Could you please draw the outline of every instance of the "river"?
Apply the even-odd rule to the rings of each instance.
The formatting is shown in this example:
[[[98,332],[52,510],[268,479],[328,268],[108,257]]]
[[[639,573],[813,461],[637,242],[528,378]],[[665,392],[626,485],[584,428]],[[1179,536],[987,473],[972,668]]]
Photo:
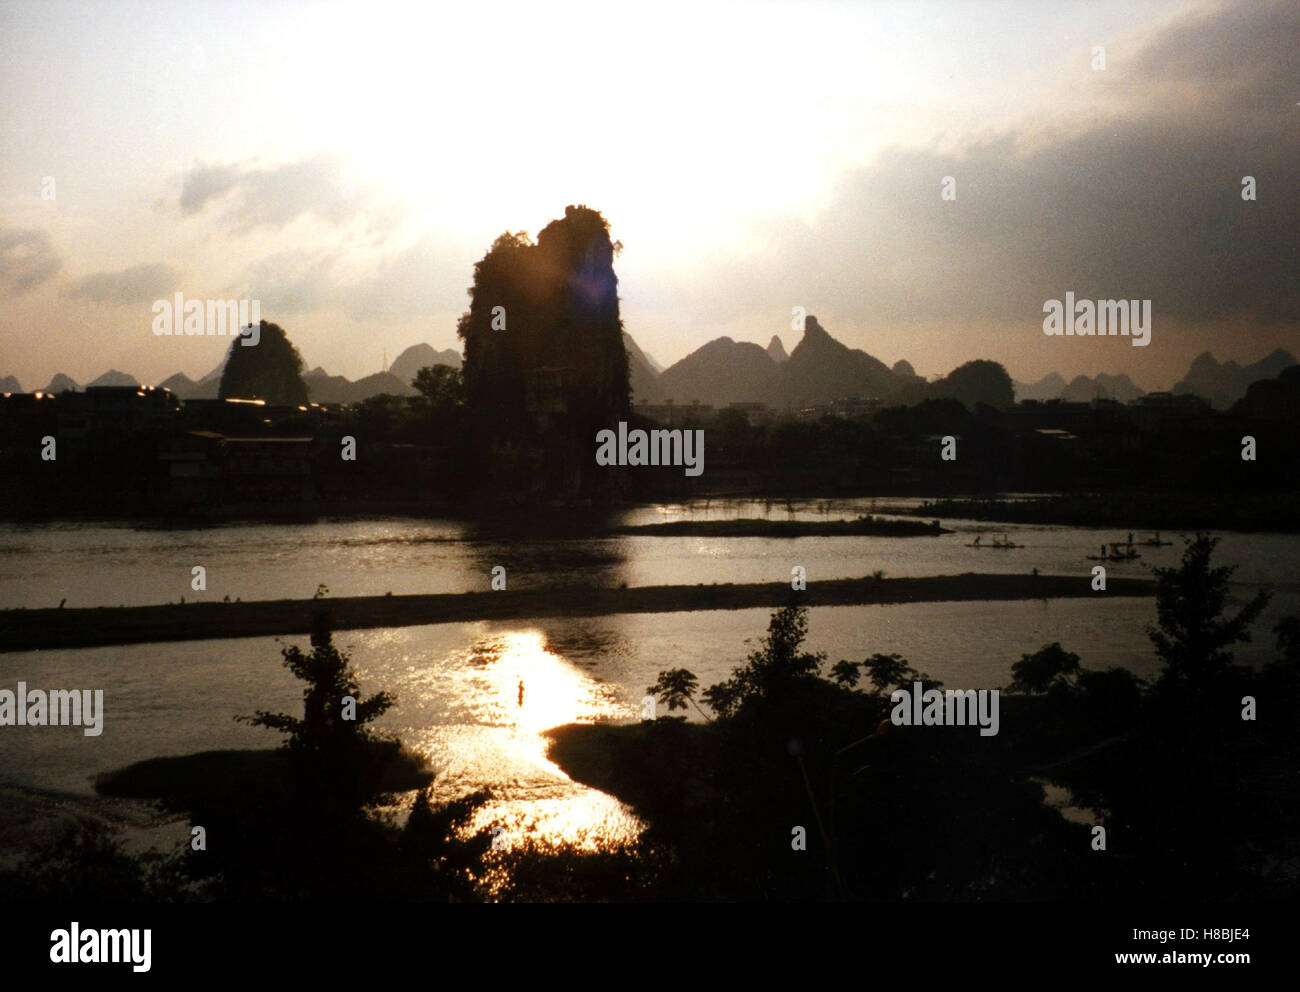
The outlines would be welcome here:
[[[197,529],[159,529],[115,523],[0,524],[0,605],[7,607],[130,605],[185,600],[301,598],[326,585],[328,596],[452,592],[489,588],[492,567],[503,566],[510,588],[581,584],[675,585],[764,581],[788,584],[793,566],[803,566],[809,582],[881,572],[888,576],[1039,571],[1087,577],[1098,545],[1127,536],[1107,529],[943,521],[955,534],[919,538],[805,537],[795,539],[616,536],[580,540],[490,533],[461,521],[387,518],[292,525],[248,523]],[[502,824],[504,844],[516,843],[531,831],[588,845],[633,836],[641,826],[631,811],[609,796],[573,782],[545,757],[544,729],[571,721],[636,720],[644,692],[662,668],[689,667],[704,687],[726,676],[766,633],[767,610],[740,610],[595,617],[532,622],[468,623],[338,633],[335,641],[350,652],[364,691],[393,690],[399,704],[377,724],[425,754],[440,773],[435,791],[447,799],[485,785],[495,794],[480,822]],[[10,799],[47,792],[90,796],[94,775],[146,758],[214,749],[271,747],[277,736],[233,719],[260,709],[298,711],[301,689],[282,666],[276,638],[242,639],[0,654],[0,688],[100,688],[105,694],[104,732],[92,738],[73,727],[0,727],[0,778]],[[809,646],[835,660],[894,652],[953,689],[1005,686],[1020,655],[1057,640],[1093,669],[1121,665],[1150,678],[1158,669],[1144,628],[1155,619],[1153,601],[1106,597],[1092,599],[816,608],[810,614]],[[1218,558],[1239,568],[1232,593],[1238,603],[1268,584],[1275,597],[1237,657],[1254,664],[1273,657],[1272,627],[1281,615],[1300,612],[1300,535],[1223,534]],[[747,517],[830,519],[905,508],[899,499],[783,502],[716,500],[709,503],[639,507],[617,515],[622,524]],[[1143,548],[1140,561],[1110,564],[1111,574],[1138,576],[1178,561],[1182,541],[1167,533],[1173,547]],[[975,534],[1004,533],[1023,548],[969,548]],[[191,568],[205,567],[207,590],[192,589]]]

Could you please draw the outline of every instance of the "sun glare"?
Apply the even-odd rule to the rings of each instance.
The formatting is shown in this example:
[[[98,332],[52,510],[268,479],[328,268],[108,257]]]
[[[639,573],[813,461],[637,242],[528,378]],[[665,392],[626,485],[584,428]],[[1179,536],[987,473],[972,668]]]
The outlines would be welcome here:
[[[473,829],[499,828],[499,847],[517,847],[529,837],[593,848],[634,838],[643,825],[619,800],[573,781],[546,756],[549,742],[542,732],[567,723],[622,719],[629,714],[609,688],[589,678],[546,647],[544,635],[538,630],[499,633],[478,642],[470,653],[466,674],[475,683],[476,721],[482,730],[461,739],[464,750],[453,759],[456,767],[490,768],[498,782],[493,801],[479,812]]]

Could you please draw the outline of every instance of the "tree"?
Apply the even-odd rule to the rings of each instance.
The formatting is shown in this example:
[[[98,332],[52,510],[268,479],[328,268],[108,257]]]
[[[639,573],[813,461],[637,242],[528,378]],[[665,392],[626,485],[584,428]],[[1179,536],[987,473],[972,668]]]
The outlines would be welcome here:
[[[861,665],[876,694],[908,686],[915,672],[899,654],[888,655],[877,653],[865,660]]]
[[[493,834],[490,826],[474,831],[470,829],[475,816],[491,797],[490,790],[479,790],[440,805],[434,803],[431,788],[418,791],[407,821],[397,840],[398,848],[411,864],[419,898],[435,893],[438,897],[466,901],[476,898],[475,879],[483,870],[483,859],[492,842]],[[420,881],[428,888],[420,892]]]
[[[353,413],[358,430],[366,437],[372,440],[392,440],[412,415],[408,403],[408,398],[385,393],[370,395],[355,404]]]
[[[1080,670],[1080,660],[1078,655],[1064,650],[1059,642],[1053,642],[1033,654],[1024,654],[1021,661],[1012,665],[1013,681],[1008,691],[1018,693],[1045,693],[1056,684],[1071,685],[1071,680],[1078,677]]]
[[[1148,634],[1164,664],[1157,689],[1206,688],[1231,668],[1233,654],[1228,650],[1232,644],[1250,641],[1248,628],[1261,613],[1269,600],[1269,594],[1261,590],[1233,617],[1224,617],[1231,577],[1236,566],[1211,567],[1211,557],[1219,539],[1200,532],[1187,545],[1179,567],[1156,568],[1158,629],[1149,627]]]
[[[427,440],[452,449],[459,449],[466,443],[465,430],[465,395],[463,375],[460,370],[443,365],[421,367],[411,383],[421,396],[411,401],[412,408],[422,411],[427,427]],[[460,464],[460,455],[454,455],[455,461]]]
[[[861,667],[872,686],[875,694],[883,694],[898,689],[911,689],[913,684],[919,681],[927,688],[939,688],[943,682],[934,679],[910,666],[898,653],[888,655],[877,653],[862,662]]]
[[[746,664],[734,669],[730,678],[707,689],[702,697],[719,716],[725,718],[734,714],[747,703],[780,704],[799,682],[817,678],[824,654],[799,651],[807,631],[807,607],[789,606],[774,612],[761,647],[749,655]]]
[[[308,402],[308,391],[301,374],[304,364],[300,354],[279,325],[262,321],[256,345],[246,345],[244,337],[238,337],[232,342],[218,389],[218,398],[261,399],[276,405],[301,405]]]
[[[847,688],[855,688],[860,676],[858,663],[842,660],[832,665],[831,676],[836,683]]]
[[[448,411],[459,407],[464,401],[464,389],[463,378],[460,370],[443,365],[421,367],[411,384],[429,404],[431,409],[436,412]]]
[[[679,709],[685,709],[688,703],[696,708],[697,712],[710,719],[699,707],[693,697],[698,684],[697,676],[683,668],[661,671],[655,683],[647,688],[647,692],[666,704],[670,712]]]
[[[385,690],[364,699],[348,655],[334,647],[327,612],[318,612],[313,619],[312,651],[307,655],[295,644],[282,649],[283,664],[304,683],[302,717],[260,710],[251,717],[239,717],[239,721],[272,729],[287,735],[286,745],[297,764],[301,782],[316,799],[352,812],[378,793],[379,769],[400,747],[400,743],[375,736],[367,726],[396,704],[395,698]]]
[[[793,605],[775,611],[770,618],[768,632],[760,647],[749,655],[745,664],[734,668],[729,678],[706,689],[701,697],[720,718],[731,718],[751,703],[769,709],[789,703],[797,694],[797,689],[821,682],[820,669],[826,654],[801,651],[807,630],[808,612],[805,606]],[[840,660],[830,669],[830,682],[843,689],[852,689],[864,673],[877,694],[896,687],[909,688],[918,680],[927,688],[941,688],[942,683],[910,666],[899,654],[876,654],[859,663]],[[686,668],[660,671],[658,681],[647,690],[667,703],[670,711],[696,702],[693,697],[698,681]]]

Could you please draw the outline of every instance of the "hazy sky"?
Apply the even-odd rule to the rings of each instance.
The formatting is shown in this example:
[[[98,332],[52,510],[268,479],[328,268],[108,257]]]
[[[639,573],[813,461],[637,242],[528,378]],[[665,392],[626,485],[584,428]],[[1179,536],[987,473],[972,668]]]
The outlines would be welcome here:
[[[153,383],[178,370],[197,378],[219,362],[228,339],[153,336],[151,304],[180,290],[189,298],[259,298],[263,317],[284,325],[309,364],[357,379],[416,341],[451,348],[474,264],[503,230],[536,232],[573,202],[602,210],[625,249],[616,263],[626,328],[665,366],[720,334],[765,343],[777,333],[792,350],[791,307],[804,306],[835,336],[890,363],[904,357],[929,376],[978,356],[1002,361],[1015,378],[1127,371],[1145,388],[1170,388],[1199,351],[1252,362],[1279,345],[1300,352],[1299,3],[1235,3],[710,3],[339,4],[190,2],[66,4],[7,0],[0,14],[0,371],[38,389],[60,370],[83,382],[113,366]],[[1076,296],[1152,299],[1152,345],[1136,349],[1126,338],[1048,338],[1041,332],[1044,300]],[[956,201],[940,199],[942,177],[956,179]],[[1245,175],[1256,177],[1257,201],[1240,196]],[[1093,69],[1094,46],[1104,46],[1106,69]]]

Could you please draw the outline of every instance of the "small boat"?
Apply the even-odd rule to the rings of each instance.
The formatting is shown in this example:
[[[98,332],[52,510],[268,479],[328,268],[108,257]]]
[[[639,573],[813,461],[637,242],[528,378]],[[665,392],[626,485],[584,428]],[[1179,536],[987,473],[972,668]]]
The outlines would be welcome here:
[[[1101,547],[1103,553],[1097,556],[1087,555],[1085,560],[1096,561],[1126,561],[1135,560],[1141,557],[1132,541],[1119,541],[1110,543]],[[1108,553],[1105,548],[1109,548]]]
[[[978,536],[975,541],[966,545],[968,547],[979,548],[1012,549],[1022,548],[1023,546],[1010,541],[1006,533],[993,535],[991,543],[985,544],[981,543],[981,539],[983,535]]]
[[[1143,539],[1138,542],[1140,545],[1154,547],[1171,546],[1173,542],[1165,541],[1161,540],[1159,532],[1155,532],[1149,535],[1144,535]]]

